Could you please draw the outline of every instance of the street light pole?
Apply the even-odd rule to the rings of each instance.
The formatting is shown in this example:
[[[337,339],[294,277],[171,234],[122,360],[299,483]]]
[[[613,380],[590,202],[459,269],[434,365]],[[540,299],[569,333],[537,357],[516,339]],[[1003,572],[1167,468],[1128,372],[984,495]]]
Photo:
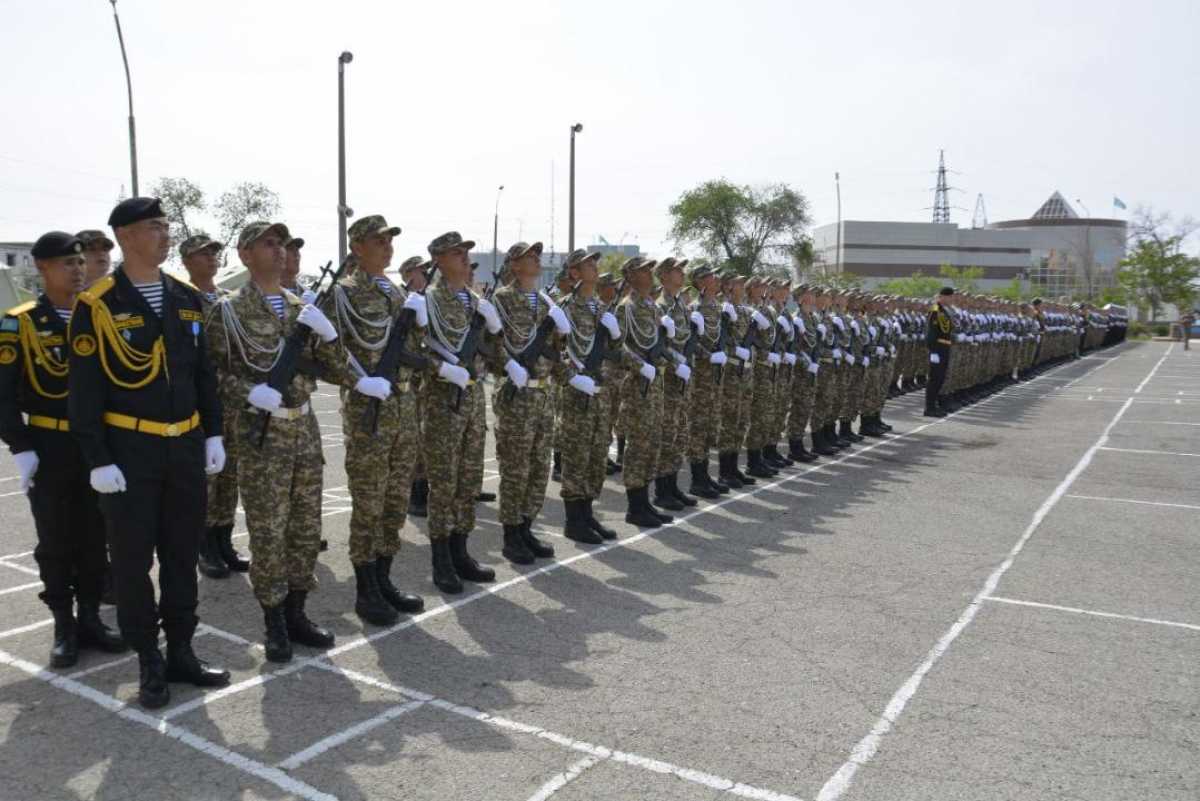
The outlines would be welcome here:
[[[349,51],[343,51],[338,58],[338,223],[338,242],[339,264],[346,259],[347,247],[347,220],[353,213],[346,203],[346,170],[345,147],[345,102],[344,82],[345,66],[352,61],[353,57]]]
[[[582,131],[583,127],[581,123],[576,123],[571,126],[570,149],[570,171],[569,194],[569,223],[568,252],[575,250],[575,140],[576,134]]]
[[[495,202],[494,215],[493,240],[493,256],[492,271],[493,281],[498,281],[498,210],[501,194],[505,186],[501,184],[498,188]]]
[[[132,188],[132,196],[136,197],[139,193],[138,186],[138,176],[135,122],[133,107],[130,71],[124,44],[122,31],[116,6],[116,0],[110,0],[113,7],[114,18],[126,77],[129,114],[128,119],[130,153]]]

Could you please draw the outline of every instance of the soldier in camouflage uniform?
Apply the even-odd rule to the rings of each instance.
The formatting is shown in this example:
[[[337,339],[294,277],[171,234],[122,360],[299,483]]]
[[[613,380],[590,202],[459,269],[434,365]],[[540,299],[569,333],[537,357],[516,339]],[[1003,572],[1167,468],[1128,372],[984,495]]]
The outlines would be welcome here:
[[[819,365],[811,426],[813,432],[814,452],[822,456],[835,455],[840,449],[833,427],[836,416],[838,390],[841,379],[839,372],[841,368],[840,331],[834,321],[837,313],[832,306],[835,290],[824,288],[814,289],[815,314],[818,344],[815,350]]]
[[[424,391],[422,391],[424,376],[422,371],[415,371],[410,374],[411,390],[415,400],[416,416],[413,425],[417,435],[418,446],[410,486],[408,516],[423,518],[427,516],[427,509],[429,490],[423,454],[420,448],[421,439],[420,430],[424,417],[423,410]],[[426,275],[431,263],[420,256],[411,256],[402,263],[399,270],[402,288],[409,294],[426,292]]]
[[[255,407],[238,415],[239,483],[250,538],[251,560],[249,578],[265,615],[267,659],[282,662],[292,659],[292,641],[315,647],[329,647],[334,635],[309,621],[304,610],[307,594],[317,586],[314,570],[320,546],[322,475],[323,462],[319,427],[309,401],[316,381],[298,372],[284,395],[264,383],[288,336],[300,325],[311,329],[306,350],[327,372],[342,369],[336,330],[320,310],[281,288],[279,281],[284,267],[284,243],[290,238],[286,225],[257,222],[249,224],[239,234],[238,253],[252,278],[235,293],[220,300],[208,315],[207,340],[214,364],[220,369],[221,396]]]
[[[415,614],[425,607],[420,597],[398,591],[391,581],[391,567],[401,545],[400,534],[407,517],[411,476],[419,446],[416,400],[411,381],[412,374],[427,367],[422,345],[423,325],[426,321],[423,295],[405,292],[384,275],[394,253],[393,238],[401,232],[378,214],[358,218],[347,232],[356,269],[341,279],[326,296],[321,310],[332,320],[351,367],[335,376],[340,388],[345,467],[352,503],[348,550],[356,581],[355,613],[364,621],[381,626],[394,625],[400,612]],[[374,374],[404,311],[403,322],[407,327],[402,364],[391,379]],[[377,413],[373,426],[366,425],[365,417],[373,406]]]
[[[618,415],[620,395],[619,386],[624,374],[612,362],[606,361],[603,367],[603,377],[606,382],[606,389],[600,393],[606,400],[608,407],[606,442],[611,445],[614,437],[613,428]],[[604,273],[599,275],[595,287],[595,293],[600,307],[607,311],[614,309],[618,300],[617,293],[621,285],[616,273]],[[606,447],[606,475],[614,475],[621,471],[625,439],[622,435],[617,444],[617,456],[615,460],[607,456],[608,451]]]
[[[795,333],[791,317],[787,312],[791,288],[790,280],[780,278],[771,282],[769,290],[770,305],[774,312],[777,328],[776,335],[783,337],[777,341],[781,364],[776,367],[776,382],[770,430],[764,452],[764,460],[791,467],[796,462],[789,454],[780,453],[778,443],[783,437],[792,395],[792,385],[795,378],[797,357],[794,351]]]
[[[691,317],[698,315],[697,334],[699,338],[694,350],[693,365],[688,401],[686,454],[691,468],[690,494],[711,500],[729,492],[728,486],[714,482],[709,472],[709,450],[716,446],[723,385],[728,357],[724,349],[729,338],[728,329],[736,315],[731,304],[719,300],[720,281],[711,267],[698,264],[689,271],[688,280],[699,296],[691,308]]]
[[[678,473],[682,465],[683,452],[687,445],[689,384],[692,377],[691,358],[685,358],[684,353],[694,328],[703,334],[703,316],[689,312],[682,296],[686,260],[681,261],[668,257],[658,262],[655,269],[662,289],[658,302],[660,314],[672,320],[674,333],[667,341],[667,373],[664,378],[663,417],[657,433],[659,437],[655,482],[654,505],[670,511],[678,511],[697,505],[697,500],[681,491],[678,485]]]
[[[511,282],[497,290],[492,299],[503,326],[492,351],[491,366],[495,374],[506,376],[498,382],[492,396],[496,420],[496,454],[499,466],[499,518],[504,530],[503,555],[515,564],[532,564],[536,558],[552,558],[555,550],[532,534],[532,524],[543,508],[551,462],[550,440],[554,425],[551,373],[564,370],[561,360],[546,357],[557,352],[560,337],[569,330],[566,314],[545,294],[536,290],[541,268],[542,243],[518,242],[507,250],[504,271],[512,276]],[[522,357],[525,351],[537,345],[542,351]],[[538,346],[540,330],[550,332]]]
[[[789,446],[789,455],[794,461],[811,462],[817,460],[818,456],[806,448],[804,442],[805,432],[813,415],[820,364],[818,351],[819,345],[818,321],[814,312],[814,295],[811,287],[802,284],[793,289],[793,297],[799,307],[791,319],[793,331],[793,345],[792,352],[796,359],[794,367],[787,419],[787,434]],[[814,427],[813,435],[815,448],[816,431]]]
[[[558,444],[562,418],[561,410],[562,398],[561,386],[556,383],[552,386],[553,428],[551,442],[553,457],[552,477],[556,481],[561,481],[561,468],[562,458],[561,449]],[[556,303],[567,295],[571,290],[573,286],[569,279],[568,272],[565,262],[555,277],[554,286],[549,293],[549,298]]]
[[[752,392],[744,442],[747,454],[748,475],[758,478],[770,478],[778,473],[778,467],[763,460],[763,450],[766,445],[774,401],[775,378],[781,359],[777,349],[777,340],[780,334],[775,322],[772,310],[766,301],[767,281],[759,276],[751,276],[747,283],[747,308],[752,328],[755,332],[752,369]]]
[[[720,429],[717,439],[720,484],[735,489],[756,483],[755,479],[738,470],[739,453],[744,439],[749,410],[749,400],[753,385],[751,331],[750,309],[744,305],[745,278],[730,267],[722,276],[725,307],[729,332],[726,352],[728,360],[723,370],[723,386],[720,398]]]

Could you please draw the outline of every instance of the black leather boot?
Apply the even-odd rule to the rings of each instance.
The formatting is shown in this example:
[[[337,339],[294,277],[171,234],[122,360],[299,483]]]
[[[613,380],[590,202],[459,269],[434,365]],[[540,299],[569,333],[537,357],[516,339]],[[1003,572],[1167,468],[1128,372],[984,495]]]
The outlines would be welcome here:
[[[875,419],[873,415],[863,415],[860,420],[859,434],[866,437],[879,438],[883,436],[884,432],[877,427],[875,423]]]
[[[392,626],[400,619],[396,609],[384,599],[380,591],[375,561],[363,564],[353,566],[356,580],[356,593],[355,612],[363,620],[376,626]]]
[[[610,458],[606,458],[606,476],[610,476],[614,475],[620,471],[621,467]]]
[[[848,432],[849,425],[847,420],[840,420],[836,425],[834,432],[838,445],[844,449],[852,446],[853,440],[849,437]]]
[[[695,507],[698,503],[697,499],[683,492],[678,485],[678,473],[672,473],[667,476],[668,484],[668,488],[674,497],[685,507]]]
[[[567,538],[580,543],[593,545],[602,544],[603,540],[600,534],[592,529],[586,510],[586,500],[564,500],[565,517],[564,534]]]
[[[748,486],[756,484],[757,480],[749,475],[745,472],[741,471],[739,467],[740,451],[735,451],[730,453],[729,457],[731,469],[733,473],[743,485]]]
[[[552,558],[555,552],[552,546],[539,540],[532,532],[532,519],[527,517],[523,517],[521,527],[521,536],[526,546],[535,558]]]
[[[262,606],[264,618],[264,641],[265,655],[268,661],[276,663],[285,663],[291,661],[293,657],[293,651],[291,641],[289,636],[284,606],[281,604],[273,606]]]
[[[618,467],[618,472],[623,468],[623,458],[625,450],[626,440],[624,436],[617,436],[617,456],[615,463]]]
[[[877,428],[878,428],[885,433],[889,433],[893,431],[893,427],[885,422],[881,418],[881,413],[876,413],[874,416],[874,420]]]
[[[413,517],[422,518],[427,517],[429,488],[427,480],[423,479],[418,479],[413,481],[410,489],[410,495],[408,515]]]
[[[763,462],[761,451],[757,449],[748,449],[747,453],[748,471],[749,475],[758,478],[770,478],[776,474]]]
[[[488,491],[480,491],[475,498],[476,502],[483,503],[488,503],[496,501],[497,497],[496,493]]]
[[[219,527],[214,526],[206,528],[202,535],[198,553],[197,565],[202,574],[209,578],[218,579],[229,578],[230,570],[221,555],[219,541]]]
[[[718,459],[719,469],[718,474],[720,481],[732,490],[740,489],[745,485],[736,469],[736,453],[720,453]]]
[[[822,427],[813,430],[812,436],[813,440],[813,453],[823,457],[835,456],[838,452],[836,448],[830,443],[826,429]]]
[[[331,648],[335,642],[335,637],[329,630],[314,623],[305,613],[307,591],[292,589],[285,598],[284,607],[287,635],[292,642],[314,648]]]
[[[802,435],[799,437],[789,440],[789,456],[795,461],[806,463],[810,463],[817,460],[818,456],[806,449]]]
[[[394,557],[390,556],[385,557],[381,556],[375,559],[376,576],[381,595],[385,601],[399,612],[410,614],[417,614],[424,610],[424,601],[420,596],[413,594],[400,592],[391,581],[390,573]]]
[[[77,624],[72,609],[68,608],[52,610],[54,621],[54,635],[52,648],[50,654],[50,666],[56,668],[65,668],[74,666],[78,661],[78,655],[79,649]]]
[[[468,535],[465,533],[451,532],[450,538],[450,550],[452,562],[456,573],[465,580],[477,583],[487,583],[495,580],[495,573],[492,568],[481,565],[467,550]]]
[[[110,564],[105,571],[102,587],[100,600],[102,604],[110,606],[116,606],[116,601],[115,588],[113,582],[111,566]]]
[[[651,500],[648,485],[645,490],[645,498],[646,508],[659,519],[660,522],[664,524],[673,523],[674,517],[658,509]]]
[[[681,511],[686,507],[671,493],[667,476],[659,476],[654,479],[654,504],[658,507],[671,511]]]
[[[776,444],[770,444],[763,449],[763,457],[767,460],[769,465],[781,469],[793,466],[796,463],[791,459],[780,452]]]
[[[95,602],[88,602],[80,600],[78,604],[78,615],[76,628],[78,647],[93,649],[108,653],[124,653],[128,648],[119,634],[105,625],[99,616],[99,604]]]
[[[840,422],[845,436],[853,442],[855,443],[863,441],[866,438],[854,432],[851,419],[846,419]]]
[[[691,480],[690,491],[692,495],[709,500],[714,500],[719,498],[721,494],[713,485],[708,473],[707,459],[703,461],[694,461],[690,463],[691,473]]]
[[[166,674],[166,664],[157,646],[155,645],[139,650],[139,688],[138,695],[139,703],[143,708],[152,709],[160,708],[169,703],[170,695]]]
[[[464,587],[454,568],[450,552],[449,538],[443,537],[431,540],[432,575],[434,584],[442,591],[448,594],[459,594],[463,592]]]
[[[662,522],[657,514],[653,510],[649,503],[648,496],[648,487],[643,487],[636,489],[627,489],[627,512],[625,516],[625,522],[645,528],[654,528],[662,526]]]
[[[233,546],[232,541],[233,524],[227,524],[217,528],[219,554],[230,571],[242,573],[249,571],[250,561],[242,556]]]
[[[595,516],[593,510],[593,505],[594,499],[587,499],[581,502],[582,506],[582,515],[586,518],[591,531],[597,534],[604,540],[614,540],[618,537],[616,531],[601,524]]]
[[[553,451],[552,471],[551,478],[555,481],[561,482],[562,459],[562,455],[560,451]]]
[[[230,674],[227,670],[211,667],[206,661],[198,659],[189,640],[173,641],[167,640],[166,678],[168,682],[185,683],[207,688],[227,686],[230,681]]]
[[[523,565],[533,564],[535,560],[533,553],[529,551],[522,534],[520,524],[503,524],[503,540],[502,555],[514,564]]]

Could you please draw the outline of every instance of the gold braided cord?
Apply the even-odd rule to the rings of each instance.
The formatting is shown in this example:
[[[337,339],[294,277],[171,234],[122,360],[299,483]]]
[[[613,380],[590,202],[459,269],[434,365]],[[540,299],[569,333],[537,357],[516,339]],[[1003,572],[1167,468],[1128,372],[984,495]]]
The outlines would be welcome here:
[[[97,348],[103,370],[111,382],[122,389],[133,390],[144,387],[156,379],[165,362],[165,346],[161,334],[155,341],[149,354],[132,347],[121,335],[107,305],[85,291],[79,298],[91,307],[93,324],[98,340]],[[109,364],[107,350],[112,351],[123,366],[131,373],[148,373],[142,380],[130,382],[123,381],[116,376]]]
[[[62,399],[67,397],[68,392],[52,393],[44,389],[38,379],[35,363],[39,365],[50,375],[56,378],[65,378],[68,373],[69,363],[55,358],[43,345],[34,325],[27,314],[21,314],[19,318],[19,337],[26,354],[25,367],[28,379],[35,392],[42,397],[50,399]]]

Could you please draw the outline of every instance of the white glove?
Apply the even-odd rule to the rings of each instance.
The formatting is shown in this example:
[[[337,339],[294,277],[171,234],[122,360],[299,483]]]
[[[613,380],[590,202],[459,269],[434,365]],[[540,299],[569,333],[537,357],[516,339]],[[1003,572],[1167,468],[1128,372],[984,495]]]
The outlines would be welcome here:
[[[223,444],[223,438],[219,436],[205,438],[205,471],[207,475],[215,475],[223,471],[226,461],[226,454]]]
[[[803,334],[807,331],[803,319],[800,315],[795,315],[792,319],[793,326],[797,333]]]
[[[409,293],[403,305],[403,308],[413,310],[415,314],[416,321],[419,326],[423,328],[428,326],[428,317],[426,300],[425,296],[415,292]]]
[[[846,353],[845,357],[848,363],[853,366],[856,362],[855,356]]]
[[[885,353],[885,349],[881,346],[876,346],[875,351],[877,357],[883,357]]]
[[[890,354],[895,357],[896,352],[896,348],[894,344],[889,346],[890,350]]]
[[[14,460],[18,468],[20,480],[19,484],[21,492],[28,493],[29,489],[33,486],[33,478],[37,471],[40,461],[37,453],[33,450],[29,450],[14,454]]]
[[[823,336],[827,333],[827,328],[824,323],[818,323],[817,328],[818,332]]]
[[[790,366],[794,366],[796,362],[796,355],[793,353],[785,353],[783,356],[784,362]]]
[[[818,374],[819,368],[819,363],[815,362],[810,362],[807,368],[808,372],[815,376]]]
[[[739,346],[735,347],[735,355],[739,360],[744,361],[749,360],[750,356],[750,351],[746,348]]]
[[[693,311],[690,316],[690,321],[696,326],[696,330],[699,335],[703,335],[705,331],[705,324],[703,316],[697,311]]]
[[[764,331],[768,329],[770,325],[769,320],[760,312],[755,309],[752,313],[752,319],[758,327],[759,329]]]
[[[655,379],[657,372],[656,368],[649,363],[643,362],[640,367],[639,371],[642,377],[651,382]]]
[[[852,319],[850,324],[852,328],[856,333],[860,332],[860,328],[859,324],[857,320]]]
[[[604,312],[601,316],[599,321],[601,325],[608,329],[611,339],[615,340],[621,338],[621,332],[617,321],[613,314],[609,312]]]
[[[957,342],[961,342],[965,341],[965,335],[960,333],[955,335],[955,341]]]
[[[477,311],[480,315],[484,317],[487,329],[492,334],[496,334],[500,332],[501,328],[501,323],[497,312],[494,306],[490,301],[481,298],[478,302]]]
[[[731,322],[736,322],[738,318],[735,308],[730,302],[724,302],[721,307],[722,313],[729,318]]]
[[[780,314],[777,320],[778,325],[786,332],[790,335],[792,332],[792,326],[786,315]]]
[[[102,494],[109,494],[126,491],[126,482],[122,472],[116,465],[112,464],[92,469],[90,473],[90,484],[95,491]]]
[[[674,320],[668,315],[663,315],[660,319],[660,325],[666,329],[668,337],[673,339],[676,334]]]
[[[326,343],[334,341],[338,335],[332,324],[325,315],[317,306],[309,304],[302,307],[297,319],[298,323],[308,327]]]
[[[674,374],[680,379],[686,383],[690,380],[691,372],[691,368],[686,364],[678,364],[675,369]]]
[[[527,369],[515,360],[510,358],[504,365],[505,372],[516,387],[523,388],[528,382],[529,375]]]
[[[595,396],[597,389],[594,380],[590,377],[582,374],[575,374],[568,382],[569,386],[589,396]]]
[[[311,289],[304,289],[300,295],[301,299],[304,304],[314,304],[318,297],[318,294]]]
[[[554,322],[556,329],[559,334],[565,335],[570,332],[570,324],[564,311],[557,304],[551,304],[548,315]]]
[[[840,329],[844,330],[845,326],[844,322],[840,316],[836,316],[832,318],[833,323]]]
[[[936,353],[930,353],[930,364],[940,364],[940,356]]]
[[[725,352],[721,351],[717,351],[712,353],[709,359],[710,364],[715,365],[724,365],[727,361],[727,356]]]
[[[841,360],[843,356],[842,350],[839,348],[834,348],[832,354],[835,359]]]
[[[355,391],[372,398],[382,401],[386,400],[391,394],[391,385],[384,377],[364,376],[358,380],[355,386]]]
[[[466,388],[470,375],[466,368],[446,362],[442,362],[438,369],[438,376],[442,379],[451,383],[462,389]]]
[[[780,354],[772,352],[767,354],[767,360],[768,364],[773,365],[778,365],[781,363],[781,359]]]
[[[870,363],[869,357],[864,356],[863,359],[863,364],[864,368],[869,367]]]
[[[264,383],[256,385],[250,390],[247,400],[253,406],[264,411],[270,412],[279,409],[282,403],[282,397],[281,393]]]

